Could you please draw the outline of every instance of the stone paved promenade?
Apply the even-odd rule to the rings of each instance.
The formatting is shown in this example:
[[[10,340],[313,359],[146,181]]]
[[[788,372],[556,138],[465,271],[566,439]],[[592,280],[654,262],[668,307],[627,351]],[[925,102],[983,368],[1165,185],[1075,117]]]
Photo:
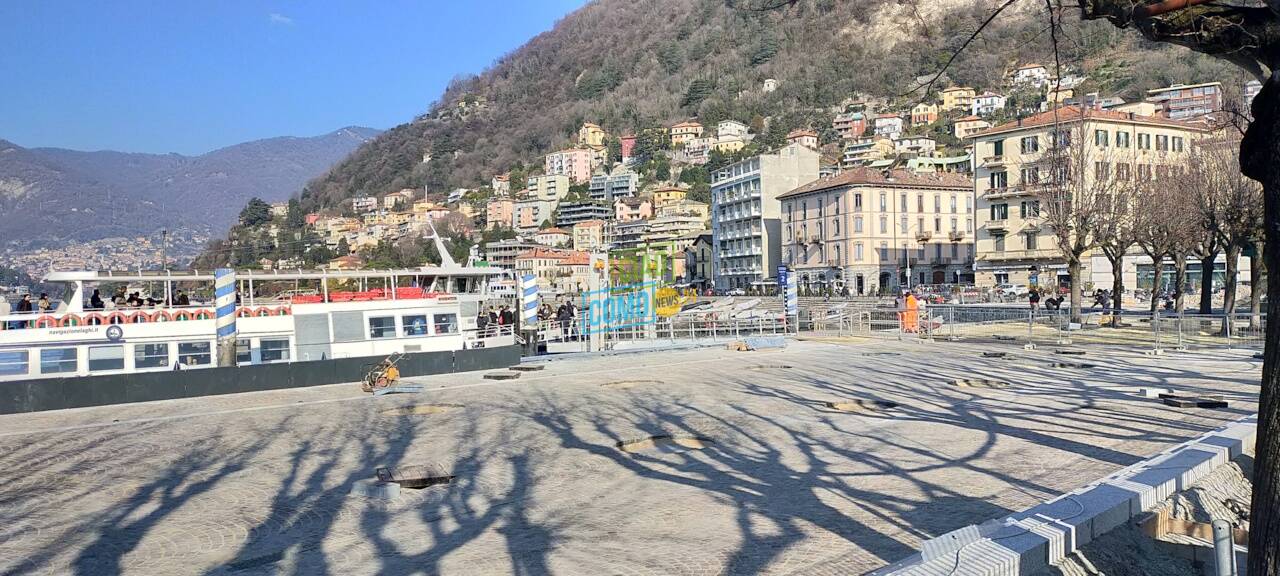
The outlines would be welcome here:
[[[907,556],[924,538],[1000,515],[1078,486],[1255,410],[1260,363],[1247,353],[1177,354],[1157,358],[1091,349],[1083,359],[1008,347],[1010,359],[985,359],[974,345],[798,342],[784,351],[736,352],[713,349],[556,360],[516,381],[495,382],[470,374],[415,379],[428,387],[425,393],[370,398],[353,385],[0,417],[0,574],[373,574],[542,575],[857,574]],[[391,502],[351,495],[353,481],[372,478],[377,466],[429,463],[446,465],[457,478],[449,485],[407,491]],[[1175,409],[1132,394],[1143,384],[1225,394],[1234,401],[1227,410]],[[623,453],[615,443],[665,434],[694,435],[713,441],[703,450]],[[846,413],[827,408],[826,402],[861,398],[889,400],[901,406],[883,414]],[[1008,389],[958,388],[948,383],[959,376],[1008,380]],[[1062,361],[1095,363],[1088,369],[1048,367]],[[431,404],[415,415],[394,409]]]

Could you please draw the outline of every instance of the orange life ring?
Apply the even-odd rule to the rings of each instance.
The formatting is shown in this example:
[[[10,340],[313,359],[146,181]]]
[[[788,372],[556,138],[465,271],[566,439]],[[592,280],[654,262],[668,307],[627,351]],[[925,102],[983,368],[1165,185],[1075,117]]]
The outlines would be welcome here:
[[[66,314],[59,322],[59,327],[73,327],[82,325],[83,321],[79,316],[72,314]]]
[[[198,320],[205,320],[212,319],[213,315],[211,311],[205,310],[200,310],[194,313],[193,319]]]
[[[187,321],[192,319],[192,313],[187,310],[180,310],[172,314],[173,321]]]
[[[244,318],[249,317],[253,315],[251,308],[247,307],[240,307],[237,309],[236,316],[238,318]]]
[[[137,324],[140,323],[147,323],[151,321],[151,315],[144,311],[136,311],[129,315],[129,323]]]
[[[51,316],[46,315],[40,317],[35,320],[34,325],[35,328],[51,328],[58,327],[58,320]]]
[[[112,312],[106,316],[106,320],[107,324],[123,324],[127,322],[128,318],[124,313],[120,312]]]
[[[173,320],[172,316],[169,312],[164,310],[156,311],[152,316],[151,321],[154,322],[168,322]]]
[[[96,312],[87,314],[84,318],[84,323],[87,325],[101,325],[105,323],[105,317],[101,314]]]
[[[281,306],[276,309],[276,315],[281,316],[286,316],[291,315],[291,309],[286,306]]]
[[[259,308],[254,311],[253,315],[256,317],[266,317],[271,316],[271,310],[267,307],[264,306]]]

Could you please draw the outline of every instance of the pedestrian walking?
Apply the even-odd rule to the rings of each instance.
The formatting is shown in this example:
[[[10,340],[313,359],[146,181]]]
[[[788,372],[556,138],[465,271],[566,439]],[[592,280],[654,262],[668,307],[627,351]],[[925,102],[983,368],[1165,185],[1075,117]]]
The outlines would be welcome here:
[[[1039,311],[1041,297],[1038,289],[1032,289],[1029,294],[1028,298],[1032,312],[1035,313]]]

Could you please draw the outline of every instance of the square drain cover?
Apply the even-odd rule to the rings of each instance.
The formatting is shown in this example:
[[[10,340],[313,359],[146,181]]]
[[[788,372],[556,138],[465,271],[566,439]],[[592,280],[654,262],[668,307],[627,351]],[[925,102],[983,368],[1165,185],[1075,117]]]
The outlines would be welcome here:
[[[392,468],[378,468],[376,472],[378,480],[382,482],[398,484],[405,488],[415,489],[440,484],[447,484],[454,478],[441,465],[430,464],[428,465],[408,465]]]

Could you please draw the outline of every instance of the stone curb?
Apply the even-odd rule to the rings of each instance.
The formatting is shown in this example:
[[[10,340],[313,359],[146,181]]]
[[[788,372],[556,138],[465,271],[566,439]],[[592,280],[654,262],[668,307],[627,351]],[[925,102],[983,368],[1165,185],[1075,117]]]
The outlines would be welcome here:
[[[870,572],[869,576],[1026,576],[1047,569],[1094,539],[1152,508],[1175,493],[1187,489],[1209,473],[1243,453],[1252,451],[1256,440],[1257,418],[1254,414],[1167,450],[1153,457],[1113,473],[1086,486],[1020,512],[981,524],[967,526],[922,543],[920,552],[892,565]]]

